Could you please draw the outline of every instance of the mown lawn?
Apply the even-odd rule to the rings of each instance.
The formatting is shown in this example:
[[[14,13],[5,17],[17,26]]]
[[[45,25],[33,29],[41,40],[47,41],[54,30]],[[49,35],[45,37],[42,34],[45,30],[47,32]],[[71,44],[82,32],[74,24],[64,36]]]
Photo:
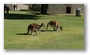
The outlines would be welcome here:
[[[85,42],[84,35],[84,14],[80,14],[83,16],[79,17],[76,17],[75,14],[61,14],[47,15],[35,14],[35,12],[33,11],[10,11],[10,14],[5,14],[4,17],[4,48],[7,49],[60,49],[77,50],[75,49],[81,50],[85,49],[84,40]],[[40,34],[36,35],[25,35],[23,34],[27,32],[27,26],[31,23],[36,23],[41,24],[42,22],[46,25],[50,20],[57,20],[59,24],[63,26],[63,31],[51,31],[45,32],[47,31],[41,31]],[[42,27],[41,30],[45,30],[46,28],[47,27]],[[49,29],[49,30],[53,30],[50,26]]]

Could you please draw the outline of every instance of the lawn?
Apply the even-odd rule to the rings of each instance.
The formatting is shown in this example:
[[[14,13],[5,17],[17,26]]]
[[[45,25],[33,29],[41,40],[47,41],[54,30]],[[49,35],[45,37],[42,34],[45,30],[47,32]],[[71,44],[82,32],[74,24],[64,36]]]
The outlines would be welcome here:
[[[63,49],[68,50],[66,49],[71,50],[81,50],[85,49],[84,28],[84,15],[82,12],[81,17],[76,17],[75,14],[62,14],[46,15],[38,14],[33,11],[10,11],[10,14],[5,14],[4,17],[4,49]],[[52,20],[57,20],[59,24],[63,26],[63,31],[47,31],[49,32],[43,31],[45,32],[41,31],[40,34],[36,35],[22,35],[27,32],[27,26],[32,23],[36,23],[41,24],[43,22],[45,25],[50,21]],[[41,30],[45,30],[46,28],[47,27],[42,27]],[[47,28],[50,30],[53,30],[52,27]]]

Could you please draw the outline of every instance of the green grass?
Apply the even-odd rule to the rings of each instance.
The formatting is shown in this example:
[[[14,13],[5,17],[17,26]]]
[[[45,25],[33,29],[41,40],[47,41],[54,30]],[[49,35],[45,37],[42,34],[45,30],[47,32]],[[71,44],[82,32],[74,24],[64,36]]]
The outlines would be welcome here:
[[[85,49],[84,36],[84,16],[83,12],[81,15],[83,16],[79,17],[76,17],[75,14],[63,14],[47,15],[43,15],[39,14],[41,15],[33,14],[36,12],[32,11],[31,12],[29,11],[30,12],[24,11],[10,11],[10,14],[5,14],[4,19],[4,48],[7,49],[66,49],[71,50],[69,49],[76,50],[81,50]],[[51,20],[57,20],[59,24],[63,26],[63,31],[56,31],[58,32],[52,31],[44,32],[40,32],[40,34],[36,35],[19,35],[27,32],[27,26],[31,23],[35,23],[33,22],[40,24],[43,22],[45,25]],[[47,27],[42,27],[41,30],[45,30],[46,28]],[[49,30],[53,30],[50,26],[49,29]]]

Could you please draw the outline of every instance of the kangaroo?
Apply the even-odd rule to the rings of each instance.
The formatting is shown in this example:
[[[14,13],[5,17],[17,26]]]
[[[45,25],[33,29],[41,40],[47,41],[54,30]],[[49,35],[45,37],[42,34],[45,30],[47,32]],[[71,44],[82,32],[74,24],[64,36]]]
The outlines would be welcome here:
[[[38,30],[40,34],[40,29],[44,24],[43,23],[40,25],[36,24],[38,23],[33,23],[29,25],[28,24],[28,29],[27,34],[28,34],[30,29],[31,33],[32,36],[32,32],[36,32],[36,34]]]
[[[47,32],[49,24],[52,28],[53,26],[54,31],[57,31],[57,27],[58,28],[60,28],[62,32],[62,29],[63,31],[62,26],[59,27],[58,22],[55,20],[51,20],[53,21],[48,22],[46,29]]]

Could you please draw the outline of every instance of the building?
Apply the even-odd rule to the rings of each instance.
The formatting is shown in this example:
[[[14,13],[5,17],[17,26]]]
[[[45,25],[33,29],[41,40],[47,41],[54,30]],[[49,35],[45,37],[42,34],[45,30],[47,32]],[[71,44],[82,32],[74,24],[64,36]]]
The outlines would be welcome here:
[[[81,8],[81,13],[84,13],[84,4],[49,4],[49,6],[48,10],[49,14],[65,14],[70,13],[68,14],[75,13],[77,8]]]
[[[29,8],[29,6],[24,4],[16,4],[16,9],[15,10],[28,10]],[[15,4],[6,4],[9,8],[10,10],[14,10],[14,5]]]
[[[70,14],[75,13],[77,8],[81,8],[81,13],[84,13],[84,4],[48,4],[48,11],[46,11],[50,14]],[[16,4],[17,6],[16,10],[28,10],[32,9],[33,10],[37,10],[41,11],[41,4]],[[10,10],[14,10],[14,9],[13,5],[15,4],[7,4],[8,7],[9,5]]]

